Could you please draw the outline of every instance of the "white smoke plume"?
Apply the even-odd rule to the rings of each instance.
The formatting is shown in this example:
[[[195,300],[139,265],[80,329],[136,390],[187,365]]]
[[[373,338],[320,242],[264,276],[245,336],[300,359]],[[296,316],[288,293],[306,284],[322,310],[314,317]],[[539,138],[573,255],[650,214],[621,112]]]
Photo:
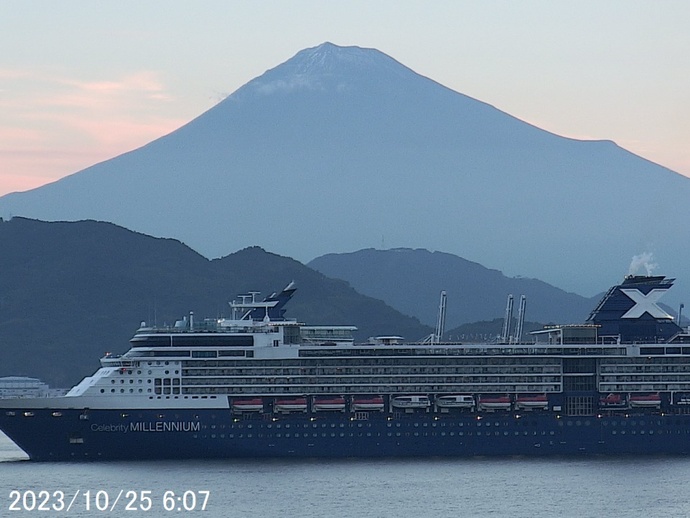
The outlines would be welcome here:
[[[629,267],[629,275],[636,275],[638,271],[642,268],[644,268],[647,276],[652,275],[652,272],[659,266],[654,262],[653,254],[649,252],[645,252],[641,254],[633,256],[631,263]]]

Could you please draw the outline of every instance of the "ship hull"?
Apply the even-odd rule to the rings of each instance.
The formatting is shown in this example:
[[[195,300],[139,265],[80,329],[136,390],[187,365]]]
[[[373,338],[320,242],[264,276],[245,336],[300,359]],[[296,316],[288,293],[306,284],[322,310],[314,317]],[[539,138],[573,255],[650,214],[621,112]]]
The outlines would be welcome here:
[[[382,415],[373,412],[366,415],[343,415],[303,414],[280,417],[268,416],[237,416],[226,409],[182,410],[90,410],[87,419],[81,410],[63,410],[57,418],[50,409],[34,409],[28,417],[19,411],[12,415],[0,410],[0,428],[34,461],[197,458],[307,457],[509,456],[648,454],[685,454],[690,452],[690,415],[558,416],[551,413],[517,414],[499,414],[479,417],[470,413],[448,416],[422,412],[412,416]]]

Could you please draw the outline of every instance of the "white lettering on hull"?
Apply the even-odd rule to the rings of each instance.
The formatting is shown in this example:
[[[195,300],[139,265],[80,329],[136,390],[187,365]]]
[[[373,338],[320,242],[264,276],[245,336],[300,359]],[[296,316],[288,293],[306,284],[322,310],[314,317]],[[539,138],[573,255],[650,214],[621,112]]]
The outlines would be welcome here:
[[[167,422],[159,421],[157,422],[134,422],[127,424],[92,424],[90,428],[92,432],[117,432],[121,433],[134,432],[195,432],[200,431],[200,422],[194,422],[181,421]]]

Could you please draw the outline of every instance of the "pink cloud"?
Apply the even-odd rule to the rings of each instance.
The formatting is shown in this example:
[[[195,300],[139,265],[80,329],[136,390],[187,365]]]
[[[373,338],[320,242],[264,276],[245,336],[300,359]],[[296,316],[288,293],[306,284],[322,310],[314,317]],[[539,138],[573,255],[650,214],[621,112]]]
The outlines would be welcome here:
[[[0,91],[0,195],[13,191],[33,188],[140,146],[179,127],[187,121],[170,111],[174,98],[156,72],[142,71],[113,78],[92,81],[15,69],[0,69],[0,77],[3,81]]]

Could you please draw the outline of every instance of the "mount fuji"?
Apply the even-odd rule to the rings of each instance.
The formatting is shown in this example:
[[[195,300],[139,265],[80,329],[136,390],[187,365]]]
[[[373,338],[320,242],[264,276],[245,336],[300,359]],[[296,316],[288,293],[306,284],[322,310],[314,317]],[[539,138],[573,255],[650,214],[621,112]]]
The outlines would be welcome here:
[[[580,141],[552,134],[418,74],[378,50],[325,44],[298,52],[293,58],[259,76],[183,127],[144,146],[30,191],[0,197],[0,217],[21,216],[46,220],[103,220],[154,236],[177,238],[207,257],[219,257],[253,244],[306,262],[320,255],[381,246],[423,248],[456,254],[512,275],[536,277],[562,288],[590,296],[621,279],[634,255],[651,251],[667,276],[686,274],[690,243],[686,224],[690,219],[690,179],[635,155],[609,141]],[[690,290],[690,277],[677,283]]]

